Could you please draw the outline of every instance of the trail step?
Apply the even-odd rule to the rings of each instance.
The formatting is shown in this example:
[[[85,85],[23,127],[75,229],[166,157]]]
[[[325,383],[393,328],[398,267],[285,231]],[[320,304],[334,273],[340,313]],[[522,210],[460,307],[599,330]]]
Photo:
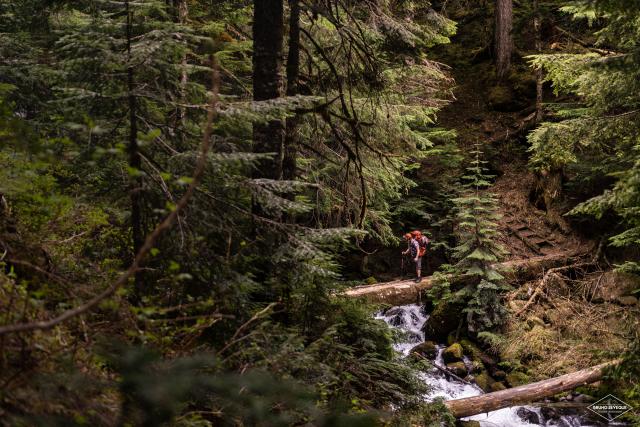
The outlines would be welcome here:
[[[528,229],[526,229],[519,232],[520,235],[527,238],[531,238],[537,236],[537,234],[535,231]]]
[[[532,242],[538,246],[541,247],[547,246],[549,247],[553,247],[554,245],[546,239],[542,238],[538,238],[536,239],[532,239]]]

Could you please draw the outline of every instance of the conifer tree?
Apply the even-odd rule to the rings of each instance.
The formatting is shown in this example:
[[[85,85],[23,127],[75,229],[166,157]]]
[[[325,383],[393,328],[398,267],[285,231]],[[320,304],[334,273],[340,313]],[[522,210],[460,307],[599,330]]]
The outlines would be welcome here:
[[[489,330],[498,326],[503,322],[506,311],[501,302],[502,293],[509,288],[504,283],[504,277],[493,267],[507,252],[497,241],[498,233],[496,221],[500,218],[497,213],[497,201],[494,195],[485,190],[491,185],[492,176],[488,174],[484,165],[488,162],[481,160],[482,152],[477,148],[471,153],[474,157],[462,178],[462,195],[454,200],[457,210],[457,232],[459,245],[454,248],[454,256],[457,260],[456,266],[460,273],[470,275],[476,279],[474,283],[463,290],[463,294],[469,301],[466,309],[468,326],[471,333]]]

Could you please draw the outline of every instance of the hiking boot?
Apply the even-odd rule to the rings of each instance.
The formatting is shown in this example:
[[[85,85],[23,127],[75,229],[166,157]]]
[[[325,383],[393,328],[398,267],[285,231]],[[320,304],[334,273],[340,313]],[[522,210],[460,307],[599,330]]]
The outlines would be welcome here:
[[[420,283],[422,281],[422,277],[418,277],[415,279],[415,283]]]

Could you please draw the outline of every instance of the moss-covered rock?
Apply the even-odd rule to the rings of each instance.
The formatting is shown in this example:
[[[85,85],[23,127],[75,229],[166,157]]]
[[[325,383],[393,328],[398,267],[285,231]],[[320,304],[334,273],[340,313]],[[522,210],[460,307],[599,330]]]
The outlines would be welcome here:
[[[479,421],[466,421],[458,420],[456,423],[456,427],[481,427],[481,425]]]
[[[435,343],[431,341],[426,341],[417,345],[411,349],[410,354],[417,353],[431,360],[435,359],[438,351],[437,347]]]
[[[473,360],[480,360],[480,353],[482,353],[479,347],[467,338],[462,338],[459,342],[463,349],[465,354]]]
[[[498,381],[503,381],[505,380],[507,375],[505,371],[498,369],[496,369],[496,370],[492,372],[492,376]]]
[[[492,384],[491,384],[490,388],[492,392],[504,390],[507,388],[504,383],[500,382],[496,382]]]
[[[472,367],[471,369],[471,373],[478,373],[485,369],[485,368],[484,364],[480,361],[476,360],[473,360],[471,363]]]
[[[507,373],[506,380],[510,387],[516,387],[522,385],[529,384],[530,380],[529,376],[524,373],[520,372],[512,372],[508,374]]]
[[[460,340],[460,344],[462,345],[464,352],[472,361],[478,361],[482,362],[484,366],[488,369],[492,370],[498,362],[492,357],[488,355],[484,352],[474,343],[468,339],[466,338]]]
[[[460,301],[449,300],[440,302],[431,313],[423,328],[426,337],[436,342],[444,343],[450,333],[455,331],[460,323],[462,314],[465,304]]]
[[[517,360],[504,360],[497,363],[497,367],[507,372],[511,372],[515,370],[517,370],[521,368],[521,363]]]
[[[457,376],[463,378],[467,375],[468,371],[466,365],[462,362],[452,362],[454,363],[450,363],[446,364],[446,368],[451,372]]]
[[[458,343],[454,343],[445,349],[443,353],[443,358],[445,363],[449,363],[461,361],[463,356],[463,347]]]
[[[476,374],[475,380],[476,384],[484,391],[487,392],[491,392],[491,386],[495,381],[491,377],[486,371],[482,371],[482,372],[477,375]]]

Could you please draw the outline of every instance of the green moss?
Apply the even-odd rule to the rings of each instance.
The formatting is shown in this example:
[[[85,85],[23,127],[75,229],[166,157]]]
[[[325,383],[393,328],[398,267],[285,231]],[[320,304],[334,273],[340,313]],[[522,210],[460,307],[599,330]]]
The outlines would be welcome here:
[[[411,349],[411,353],[417,353],[429,359],[434,359],[436,356],[438,351],[435,343],[431,341],[426,341],[417,345]]]
[[[448,363],[446,366],[448,370],[454,374],[459,377],[464,378],[468,373],[466,366],[463,362],[455,362],[451,363]]]
[[[475,381],[476,383],[483,391],[487,392],[491,392],[491,385],[495,382],[491,377],[486,371],[483,371],[475,377]]]
[[[506,379],[508,383],[511,387],[514,387],[522,385],[527,384],[531,381],[528,375],[524,373],[520,372],[510,372],[512,373],[507,374]]]
[[[445,362],[447,363],[461,361],[463,356],[463,347],[459,343],[455,343],[445,349],[443,353],[443,357]]]
[[[496,382],[492,384],[491,384],[490,388],[492,392],[504,390],[507,388],[502,382]]]
[[[462,346],[464,353],[468,356],[473,360],[481,360],[480,356],[482,352],[479,347],[478,347],[472,342],[468,339],[465,338],[460,340],[460,345]]]

